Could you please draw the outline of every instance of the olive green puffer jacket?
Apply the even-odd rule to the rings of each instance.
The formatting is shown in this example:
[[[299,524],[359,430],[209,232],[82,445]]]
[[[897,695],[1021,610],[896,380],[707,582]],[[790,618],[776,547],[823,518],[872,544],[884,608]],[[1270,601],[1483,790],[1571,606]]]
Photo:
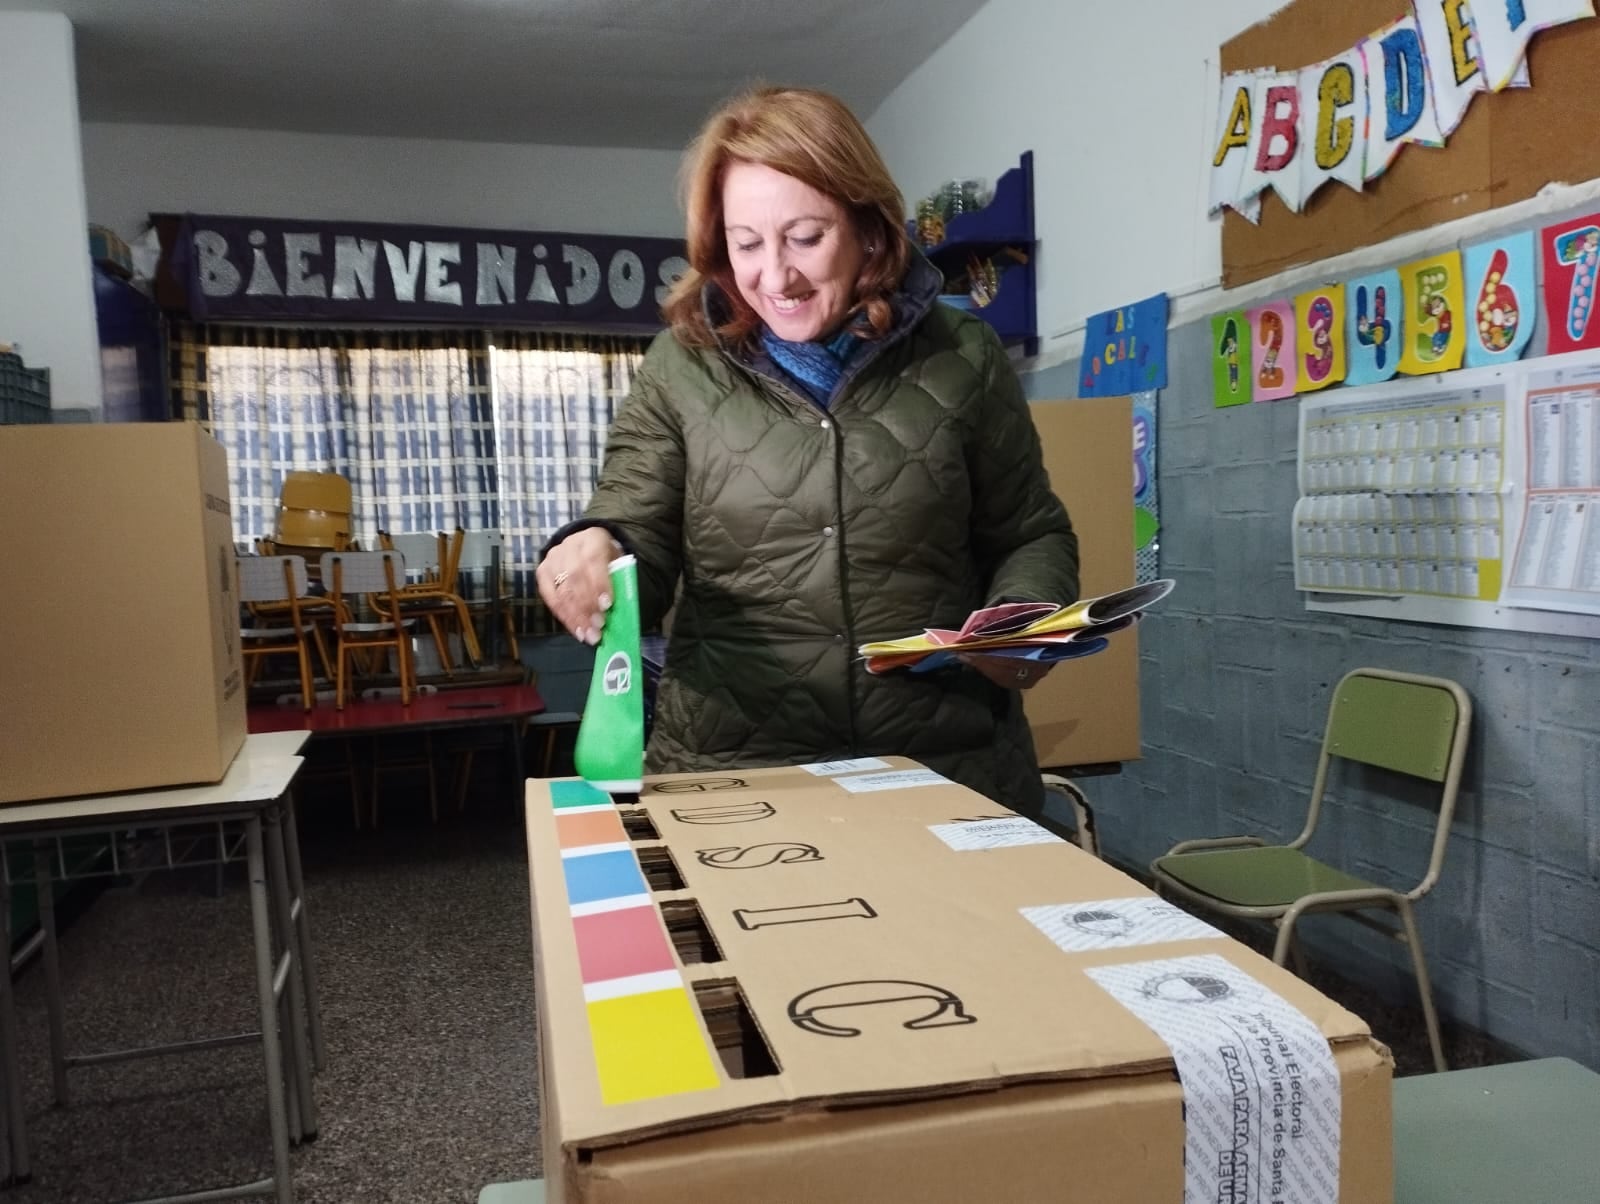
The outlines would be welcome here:
[[[1078,586],[1076,536],[1042,469],[1040,446],[1017,378],[993,329],[975,317],[935,302],[940,278],[916,255],[889,336],[859,349],[825,410],[808,400],[767,361],[721,350],[686,349],[667,331],[655,339],[609,434],[601,480],[581,525],[607,525],[638,558],[642,616],[647,630],[676,604],[647,756],[650,772],[706,771],[891,754],[910,756],[1010,807],[1033,812],[1043,802],[1037,764],[1018,696],[967,668],[869,676],[856,652],[858,644],[960,625],[972,610],[996,599],[1074,601]]]

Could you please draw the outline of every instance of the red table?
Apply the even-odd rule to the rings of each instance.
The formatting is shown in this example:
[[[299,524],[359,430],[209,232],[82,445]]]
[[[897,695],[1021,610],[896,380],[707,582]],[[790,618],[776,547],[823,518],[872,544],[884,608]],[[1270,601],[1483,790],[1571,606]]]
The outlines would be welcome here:
[[[349,700],[342,711],[330,705],[318,705],[310,711],[288,706],[260,704],[247,707],[247,723],[250,734],[301,729],[311,731],[313,740],[333,736],[401,734],[504,724],[514,784],[519,791],[525,775],[521,731],[526,720],[547,709],[535,685],[501,685],[447,689],[417,695],[405,706],[396,698]]]

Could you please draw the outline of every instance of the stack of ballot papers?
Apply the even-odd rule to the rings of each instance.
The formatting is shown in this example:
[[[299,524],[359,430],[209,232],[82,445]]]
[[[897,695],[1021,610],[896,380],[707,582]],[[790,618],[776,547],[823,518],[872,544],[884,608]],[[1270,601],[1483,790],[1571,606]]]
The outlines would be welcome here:
[[[959,630],[929,628],[919,635],[861,645],[858,650],[870,672],[877,674],[897,669],[925,672],[952,664],[960,657],[989,656],[1022,659],[1044,664],[1091,655],[1106,649],[1112,635],[1135,624],[1143,611],[1170,593],[1175,583],[1169,579],[1161,579],[1064,606],[1046,602],[1007,603],[974,611]]]

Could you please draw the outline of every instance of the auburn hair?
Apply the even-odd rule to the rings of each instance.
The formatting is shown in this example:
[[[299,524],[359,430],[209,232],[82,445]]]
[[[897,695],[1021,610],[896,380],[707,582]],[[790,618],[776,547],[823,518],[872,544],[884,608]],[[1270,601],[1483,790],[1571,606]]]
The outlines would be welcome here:
[[[719,336],[741,347],[751,344],[762,321],[737,291],[727,249],[722,202],[723,183],[730,163],[763,165],[796,179],[837,201],[846,211],[865,252],[846,323],[865,337],[882,337],[894,321],[890,299],[902,281],[910,259],[904,201],[878,151],[858,119],[838,98],[824,92],[803,88],[760,86],[738,95],[713,113],[688,149],[681,170],[688,268],[663,303],[662,313],[680,342],[690,346],[711,346]],[[726,299],[727,311],[708,317],[701,298],[706,283],[716,283]]]

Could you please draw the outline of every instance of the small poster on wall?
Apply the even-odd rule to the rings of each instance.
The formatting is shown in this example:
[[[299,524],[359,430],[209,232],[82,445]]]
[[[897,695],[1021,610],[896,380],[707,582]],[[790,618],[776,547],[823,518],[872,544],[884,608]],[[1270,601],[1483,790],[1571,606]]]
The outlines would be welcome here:
[[[1465,332],[1461,320],[1464,312],[1461,252],[1454,251],[1403,265],[1400,270],[1406,328],[1399,365],[1399,371],[1412,376],[1452,370],[1461,367],[1465,348]]]
[[[1464,258],[1467,295],[1473,299],[1473,319],[1467,332],[1466,365],[1474,368],[1518,359],[1532,336],[1537,308],[1534,295],[1536,249],[1534,232],[1529,231],[1466,248]]]
[[[1392,378],[1398,370],[1401,328],[1401,287],[1399,273],[1393,269],[1350,280],[1345,287],[1348,303],[1347,324],[1347,349],[1348,367],[1345,383],[1352,386],[1383,382]]]
[[[1288,301],[1278,301],[1247,311],[1251,335],[1252,399],[1258,402],[1294,397],[1296,389],[1295,355],[1296,339],[1296,321],[1293,307]]]
[[[1086,323],[1080,396],[1118,396],[1163,388],[1167,385],[1166,338],[1169,298],[1163,293],[1133,304],[1093,315]]]
[[[1548,328],[1548,354],[1555,354],[1600,346],[1600,321],[1594,320],[1597,280],[1600,275],[1600,213],[1545,228],[1541,235],[1544,276],[1544,298]]]
[[[1214,405],[1219,408],[1237,405],[1251,401],[1249,336],[1250,329],[1244,310],[1235,310],[1212,316],[1212,356]]]
[[[1297,389],[1303,393],[1323,389],[1344,379],[1346,374],[1345,333],[1345,289],[1343,284],[1329,285],[1300,294],[1295,300],[1299,354],[1297,358]]]

